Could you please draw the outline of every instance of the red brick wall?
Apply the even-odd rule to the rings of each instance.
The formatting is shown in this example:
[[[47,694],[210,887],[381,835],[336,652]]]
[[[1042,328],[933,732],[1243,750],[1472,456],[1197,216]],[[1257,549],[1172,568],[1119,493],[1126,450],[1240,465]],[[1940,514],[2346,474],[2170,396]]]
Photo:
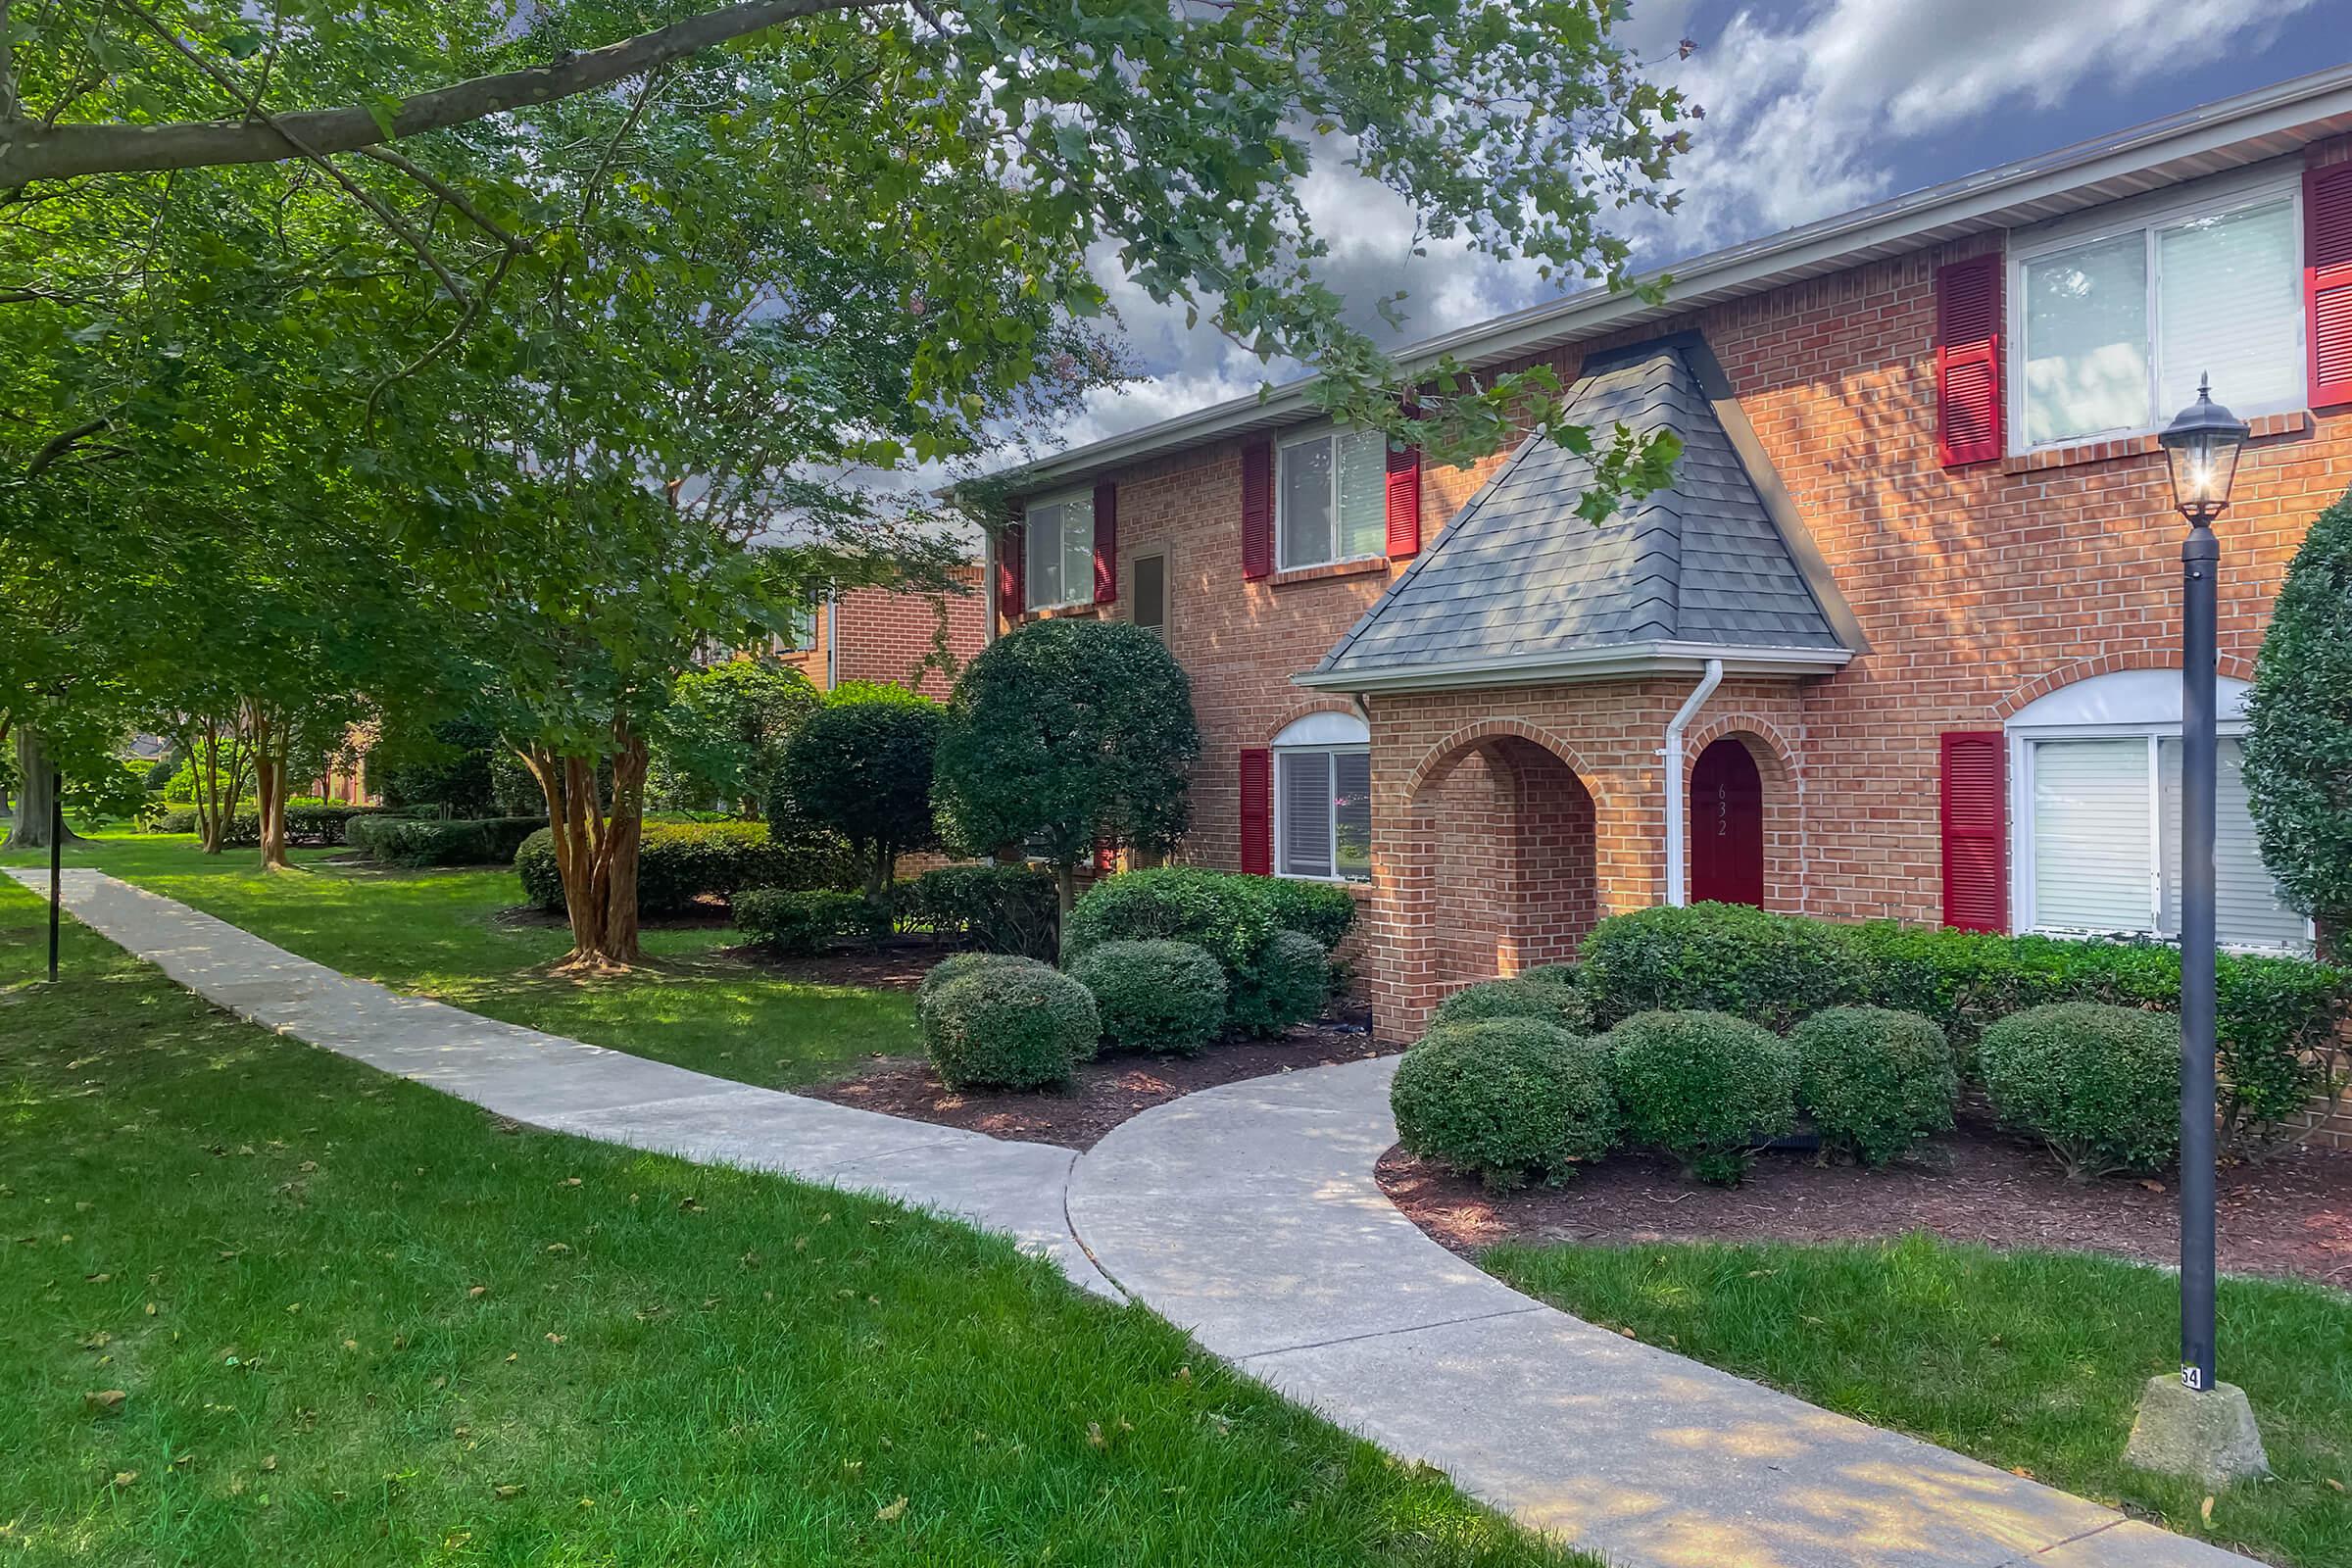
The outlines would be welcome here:
[[[987,638],[990,609],[980,590],[980,568],[975,565],[958,570],[957,578],[967,593],[928,595],[862,589],[842,593],[824,615],[820,637],[839,637],[838,676],[842,680],[888,681],[910,685],[927,695],[944,699],[953,687],[953,674],[937,666],[943,623],[947,656],[956,673],[981,650]],[[813,676],[822,685],[821,663]]]

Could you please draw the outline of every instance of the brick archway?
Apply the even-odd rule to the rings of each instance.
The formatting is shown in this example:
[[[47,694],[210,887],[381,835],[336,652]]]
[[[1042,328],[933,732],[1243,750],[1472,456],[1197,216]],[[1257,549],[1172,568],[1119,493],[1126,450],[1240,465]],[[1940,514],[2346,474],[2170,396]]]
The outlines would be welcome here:
[[[1714,744],[1728,739],[1741,744],[1755,763],[1762,787],[1763,907],[1800,913],[1805,904],[1804,855],[1807,802],[1796,743],[1782,727],[1760,713],[1737,709],[1708,715],[1687,733],[1685,740],[1686,786],[1691,785],[1699,758]],[[1690,809],[1698,809],[1696,792],[1691,791]],[[1689,840],[1694,848],[1698,839],[1694,828]]]
[[[2028,705],[2045,695],[2094,677],[2135,670],[2180,671],[2179,657],[2156,654],[2121,654],[2079,660],[2053,669],[2017,688],[1993,707],[1993,716],[2004,723]],[[2225,653],[2217,659],[2217,671],[2222,677],[2251,682],[2255,673],[2252,660]]]
[[[1379,942],[1373,992],[1377,1027],[1383,1038],[1411,1038],[1443,995],[1465,984],[1568,958],[1598,917],[1595,795],[1563,747],[1523,722],[1497,719],[1463,727],[1433,747],[1409,775],[1403,822],[1387,836],[1388,854],[1376,862]]]

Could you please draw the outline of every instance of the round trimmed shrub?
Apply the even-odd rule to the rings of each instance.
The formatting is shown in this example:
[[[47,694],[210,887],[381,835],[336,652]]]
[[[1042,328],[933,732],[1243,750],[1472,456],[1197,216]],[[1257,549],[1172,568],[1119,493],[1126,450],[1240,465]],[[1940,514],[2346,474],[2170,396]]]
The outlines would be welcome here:
[[[1046,969],[1052,966],[1026,956],[995,952],[962,952],[952,955],[928,970],[918,985],[918,1004],[946,985],[969,975],[993,968],[1009,965]]]
[[[1727,1185],[1738,1183],[1754,1149],[1794,1130],[1798,1057],[1790,1043],[1748,1021],[1715,1011],[1650,1011],[1624,1020],[1607,1036],[1614,1084],[1631,1142],[1673,1153],[1699,1180]]]
[[[1489,981],[1468,986],[1447,996],[1433,1014],[1432,1027],[1509,1017],[1533,1017],[1578,1034],[1590,1033],[1592,1020],[1590,999],[1577,987],[1523,977]]]
[[[1103,1043],[1113,1050],[1195,1055],[1215,1040],[1223,1028],[1228,992],[1223,970],[1209,955],[1192,943],[1162,941],[1111,941],[1090,949],[1072,963],[1068,973],[1092,993],[1101,1016]]]
[[[888,915],[861,895],[826,890],[798,891],[764,888],[741,890],[730,903],[735,923],[757,942],[779,954],[795,956],[818,956],[837,941],[861,938],[873,943],[888,935]]]
[[[1737,905],[1703,903],[1681,906],[1660,906],[1605,919],[1586,938],[1581,950],[1581,981],[1593,997],[1600,1021],[1610,1024],[1640,1012],[1662,1009],[1722,1011],[1780,1030],[1822,1008],[1865,1000],[1868,972],[1855,943],[1842,928]]]
[[[1959,1078],[1944,1031],[1930,1019],[1913,1013],[1867,1006],[1827,1009],[1801,1022],[1788,1038],[1799,1061],[1798,1097],[1826,1147],[1843,1151],[1874,1169],[1893,1161],[1925,1136],[1951,1128]]]
[[[1534,1176],[1557,1184],[1574,1165],[1600,1159],[1615,1144],[1621,1118],[1601,1044],[1534,1017],[1497,1017],[1437,1027],[1404,1054],[1392,1083],[1392,1106],[1401,1146],[1414,1154],[1480,1176],[1492,1191],[1519,1186]]]
[[[1092,1057],[1101,1032],[1101,1016],[1088,990],[1071,977],[1040,965],[999,962],[938,987],[920,1003],[920,1018],[929,1055],[943,1082],[952,1089],[1031,1089],[1066,1083],[1076,1062]]]
[[[1331,975],[1327,949],[1303,933],[1279,929],[1249,955],[1235,972],[1228,991],[1229,1021],[1241,1032],[1263,1038],[1277,1037],[1291,1026],[1317,1018],[1329,998]]]
[[[1583,984],[1583,966],[1574,959],[1534,966],[1524,971],[1519,978],[1533,982],[1568,986]]]
[[[1988,1099],[2004,1122],[2041,1138],[2074,1179],[2157,1168],[2175,1156],[2179,1142],[2180,1030],[2178,1015],[2092,1003],[2069,1003],[2032,1008],[2000,1020],[1984,1030],[1977,1054]]]

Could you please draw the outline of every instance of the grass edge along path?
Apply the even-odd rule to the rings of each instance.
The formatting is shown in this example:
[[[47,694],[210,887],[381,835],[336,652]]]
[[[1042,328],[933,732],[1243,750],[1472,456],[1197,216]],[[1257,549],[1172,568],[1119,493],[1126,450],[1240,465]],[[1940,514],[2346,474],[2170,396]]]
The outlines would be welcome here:
[[[762,1087],[785,1088],[841,1077],[868,1055],[919,1053],[911,997],[903,994],[786,980],[715,951],[743,940],[741,932],[718,926],[653,928],[644,933],[649,965],[623,976],[555,977],[538,971],[565,952],[569,936],[562,924],[500,918],[522,899],[513,871],[495,867],[408,871],[333,863],[338,851],[295,851],[293,872],[264,872],[248,851],[205,857],[189,835],[98,834],[64,852],[67,866],[95,869],[202,910],[316,963],[505,1021]],[[0,865],[46,864],[46,857],[10,854]]]
[[[1666,1243],[1607,1247],[1497,1245],[1478,1260],[1508,1284],[1569,1312],[1874,1425],[1892,1428],[2213,1543],[2297,1568],[2343,1568],[2352,1558],[2352,1298],[2307,1284],[2231,1277],[2221,1282],[2222,1375],[2248,1390],[2278,1479],[2218,1494],[2207,1516],[2204,1488],[2126,1468],[2121,1456],[2144,1380],[2175,1365],[2179,1302],[2175,1279],[2152,1267],[2083,1254],[1993,1250],[1920,1234],[1886,1242],[1822,1245]]]
[[[67,925],[67,980],[39,984],[39,905],[0,884],[0,1450],[13,1456],[0,1513],[0,1562],[37,1564],[794,1562],[1372,1564],[1404,1568],[1592,1568],[1464,1498],[1433,1471],[1398,1462],[1220,1365],[1145,1309],[1098,1302],[1000,1240],[860,1197],[514,1127],[464,1103],[234,1020],[76,924]]]

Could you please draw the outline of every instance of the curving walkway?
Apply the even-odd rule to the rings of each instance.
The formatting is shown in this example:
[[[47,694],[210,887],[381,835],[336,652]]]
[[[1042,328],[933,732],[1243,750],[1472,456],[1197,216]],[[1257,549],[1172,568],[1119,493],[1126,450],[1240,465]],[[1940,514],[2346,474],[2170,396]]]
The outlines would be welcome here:
[[[1386,1095],[1395,1058],[1291,1072],[1200,1092],[1142,1113],[1082,1156],[1056,1146],[1016,1143],[769,1091],[496,1021],[339,974],[197,910],[92,870],[67,872],[64,899],[76,917],[200,995],[260,1024],[532,1124],[636,1148],[873,1192],[998,1231],[1105,1298],[1139,1298],[1257,1377],[1396,1454],[1439,1466],[1474,1496],[1617,1562],[1656,1568],[2242,1568],[2242,1559],[1911,1439],[1870,1427],[1585,1323],[1516,1293],[1432,1243],[1379,1192],[1372,1168],[1395,1136]],[[18,880],[45,894],[45,874],[17,869]]]
[[[2039,1563],[2055,1568],[2215,1568],[2248,1561],[1924,1443],[1871,1427],[1581,1321],[1515,1292],[1431,1242],[1377,1188],[1373,1165],[1395,1139],[1387,1093],[1395,1057],[1270,1076],[1197,1093],[1138,1115],[1079,1158],[1066,1205],[1076,1234],[1119,1286],[1265,1382],[1398,1455],[1435,1464],[1475,1496],[1614,1561],[1669,1568],[1984,1568]]]
[[[746,1085],[499,1021],[343,975],[198,910],[94,870],[65,871],[61,896],[74,916],[189,989],[255,1023],[460,1098],[520,1122],[689,1159],[768,1171],[880,1195],[1010,1236],[1023,1250],[1051,1259],[1083,1288],[1123,1299],[1073,1241],[1063,1209],[1063,1192],[1075,1152],[1058,1146],[1011,1142]],[[16,879],[46,898],[46,871],[17,870]]]

